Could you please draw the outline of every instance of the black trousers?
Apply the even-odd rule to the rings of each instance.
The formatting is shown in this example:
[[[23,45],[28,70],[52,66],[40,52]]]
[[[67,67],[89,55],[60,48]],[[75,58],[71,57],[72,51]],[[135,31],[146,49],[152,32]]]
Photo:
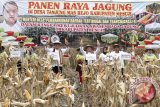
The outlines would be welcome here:
[[[21,64],[22,66],[22,62],[20,61],[18,61],[17,64],[18,72],[20,73],[22,69]]]
[[[52,66],[52,71],[57,74],[57,73],[61,72],[62,74],[62,66],[54,66],[53,68]]]

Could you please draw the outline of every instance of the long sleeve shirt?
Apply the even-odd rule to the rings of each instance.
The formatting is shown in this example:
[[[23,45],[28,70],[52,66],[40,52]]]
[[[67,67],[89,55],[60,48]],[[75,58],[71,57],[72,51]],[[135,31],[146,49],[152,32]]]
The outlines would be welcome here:
[[[122,51],[121,51],[117,53],[114,51],[110,53],[110,55],[112,58],[111,57],[112,60],[117,62],[120,68],[124,68],[124,60],[122,59],[122,55],[126,53]]]
[[[62,48],[62,49],[46,48],[46,50],[48,53],[52,53],[53,51],[54,55],[51,55],[52,60],[53,59],[53,67],[55,67],[55,66],[62,66],[62,63],[63,63],[63,55],[65,52],[69,51],[69,47],[66,48]],[[55,55],[56,55],[56,56]],[[55,57],[56,57],[56,58]]]
[[[84,51],[84,48],[82,47],[80,47],[80,51],[84,56],[86,60],[87,53],[88,55],[91,54],[89,55],[93,54],[97,54],[100,50],[100,48],[98,46],[95,52],[94,50],[93,53]],[[92,65],[93,61],[94,60],[87,60],[87,64],[90,65]]]

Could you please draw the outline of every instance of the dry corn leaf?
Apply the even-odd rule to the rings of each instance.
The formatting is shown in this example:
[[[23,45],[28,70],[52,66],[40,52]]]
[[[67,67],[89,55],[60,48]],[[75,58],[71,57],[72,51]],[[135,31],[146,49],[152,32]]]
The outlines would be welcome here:
[[[67,81],[63,81],[59,83],[58,83],[56,87],[56,89],[59,89],[64,88],[69,86]]]
[[[75,99],[74,94],[70,94],[69,96],[72,102],[74,103]]]
[[[24,79],[22,83],[22,85],[23,85],[30,80],[31,80],[31,77],[28,77]]]
[[[85,107],[84,101],[82,104],[82,107]]]
[[[125,95],[125,83],[123,82],[119,82],[118,85],[120,89],[121,90],[117,90],[117,92],[123,95]]]
[[[45,100],[37,98],[38,99],[33,99],[33,104],[36,105],[36,103],[42,104],[46,104],[48,101],[49,100]]]
[[[122,97],[123,96],[118,95],[120,96],[118,96],[121,107],[124,107],[126,105],[123,105],[123,101],[124,101]]]
[[[0,107],[3,107],[1,101],[0,103]]]
[[[20,107],[18,106],[25,107],[30,105],[30,102],[22,103],[24,102],[19,102],[12,100],[12,101],[11,105],[16,106]]]
[[[48,95],[44,95],[43,94],[42,99],[44,99],[48,97],[52,96],[58,93],[59,93],[59,91],[55,91],[51,93],[46,94]]]

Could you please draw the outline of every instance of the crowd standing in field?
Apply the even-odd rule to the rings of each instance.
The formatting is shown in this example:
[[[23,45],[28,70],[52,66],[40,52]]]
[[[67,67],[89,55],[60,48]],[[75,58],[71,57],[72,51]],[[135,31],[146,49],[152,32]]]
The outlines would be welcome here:
[[[88,44],[84,45],[82,39],[80,42],[80,47],[75,50],[69,47],[69,43],[66,39],[64,46],[60,41],[56,40],[51,46],[37,47],[24,47],[24,42],[22,41],[19,42],[19,46],[15,47],[15,46],[4,47],[1,45],[2,41],[0,41],[0,56],[1,64],[0,68],[1,72],[0,81],[1,85],[0,94],[2,99],[0,104],[2,105],[25,106],[29,107],[33,105],[37,107],[56,107],[63,106],[67,105],[68,107],[72,106],[79,107],[83,105],[87,104],[94,107],[115,106],[125,106],[130,105],[126,99],[128,98],[126,90],[129,90],[129,85],[134,78],[142,76],[154,77],[158,81],[160,81],[157,77],[159,73],[159,60],[156,54],[154,49],[146,49],[142,57],[136,54],[133,48],[132,51],[128,52],[122,48],[119,44],[107,45],[102,46],[97,39],[97,47]],[[153,104],[156,107],[158,104],[157,100],[151,104]],[[71,63],[74,63],[74,67],[71,66]],[[11,95],[7,94],[7,90]],[[89,98],[92,100],[87,100]],[[113,100],[118,99],[120,100]]]

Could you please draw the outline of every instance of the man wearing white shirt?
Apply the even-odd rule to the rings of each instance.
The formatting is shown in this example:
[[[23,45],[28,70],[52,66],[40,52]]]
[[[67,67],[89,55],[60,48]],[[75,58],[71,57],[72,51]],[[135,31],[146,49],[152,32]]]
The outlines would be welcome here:
[[[85,57],[87,64],[88,65],[92,65],[93,61],[97,60],[96,59],[95,57],[93,60],[87,60],[87,56],[95,55],[96,58],[96,53],[97,55],[100,50],[100,46],[99,48],[100,44],[97,44],[98,46],[96,50],[97,51],[94,51],[94,47],[90,45],[87,45],[84,49],[81,45],[80,50],[81,52]]]
[[[14,48],[9,51],[19,51],[20,53],[20,57],[18,58],[20,58],[18,62],[17,63],[18,72],[21,73],[22,68],[21,64],[22,65],[23,58],[25,57],[26,53],[27,52],[25,47],[24,46],[24,41],[20,41],[19,43],[19,47],[18,48]]]
[[[115,62],[119,65],[117,65],[121,70],[123,76],[124,65],[124,61],[121,56],[122,56],[122,54],[126,53],[122,51],[120,51],[120,46],[117,44],[115,44],[113,48],[114,48],[114,51],[111,52],[110,55],[111,56],[113,61],[117,61]],[[114,68],[113,67],[113,69],[114,69]]]
[[[54,62],[53,63],[53,67],[52,68],[53,72],[57,74],[57,73],[62,72],[63,60],[63,54],[67,51],[69,51],[69,47],[68,47],[64,49],[64,47],[62,50],[61,46],[61,42],[57,41],[54,42],[54,47],[52,48],[46,48],[46,51],[49,53],[54,54],[50,56],[52,57]],[[68,45],[68,43],[65,44]]]
[[[0,28],[3,28],[5,32],[10,31],[16,32],[20,32],[21,33],[23,29],[21,26],[21,24],[18,20],[18,5],[15,3],[17,2],[11,1],[7,2],[6,2],[3,7],[3,16],[5,20],[0,24]]]

